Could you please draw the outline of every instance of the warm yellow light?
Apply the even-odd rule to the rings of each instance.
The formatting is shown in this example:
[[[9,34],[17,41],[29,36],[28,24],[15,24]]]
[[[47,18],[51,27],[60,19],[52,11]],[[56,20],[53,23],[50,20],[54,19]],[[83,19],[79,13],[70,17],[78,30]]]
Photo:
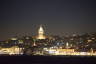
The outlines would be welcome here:
[[[46,37],[44,35],[44,31],[42,26],[41,25],[38,31],[38,35],[37,39],[45,39]]]
[[[11,40],[17,40],[17,38],[11,38]]]
[[[4,53],[11,55],[23,53],[22,52],[21,53],[22,49],[16,46],[12,46],[14,47],[6,48],[1,48],[0,52],[2,52],[2,54],[6,54]]]
[[[87,40],[87,42],[92,42],[92,40]]]

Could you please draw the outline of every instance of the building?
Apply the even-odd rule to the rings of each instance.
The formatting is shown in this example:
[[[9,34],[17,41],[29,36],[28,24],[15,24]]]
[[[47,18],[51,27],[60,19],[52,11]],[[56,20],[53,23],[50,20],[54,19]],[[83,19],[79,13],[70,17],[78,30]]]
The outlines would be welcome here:
[[[40,27],[38,31],[38,34],[37,39],[46,39],[45,35],[44,34],[44,30],[41,24]]]
[[[17,46],[11,46],[13,47],[6,48],[2,47],[4,48],[0,47],[0,54],[3,54],[12,55],[16,54],[15,55],[23,54],[23,52],[22,48],[20,48]]]

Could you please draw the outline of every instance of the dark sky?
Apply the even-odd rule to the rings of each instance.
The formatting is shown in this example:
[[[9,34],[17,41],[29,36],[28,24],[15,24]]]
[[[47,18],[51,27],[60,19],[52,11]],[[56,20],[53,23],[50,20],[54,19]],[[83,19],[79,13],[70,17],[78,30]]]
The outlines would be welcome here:
[[[0,0],[0,40],[8,39],[9,38],[17,35],[18,36],[22,36],[26,34],[27,35],[32,35],[37,34],[37,30],[40,24],[44,24],[43,25],[47,34],[62,35],[66,33],[70,33],[69,34],[76,32],[77,33],[94,32],[96,31],[96,4],[95,0],[2,0],[2,1]]]

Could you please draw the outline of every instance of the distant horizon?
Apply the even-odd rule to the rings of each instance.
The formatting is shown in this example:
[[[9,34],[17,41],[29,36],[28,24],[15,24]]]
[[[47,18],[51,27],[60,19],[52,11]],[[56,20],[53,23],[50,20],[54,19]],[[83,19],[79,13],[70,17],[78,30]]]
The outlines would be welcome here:
[[[60,36],[61,37],[66,36],[70,36],[75,35],[73,34],[80,35],[89,34],[96,33],[96,32],[91,32],[79,33],[73,32],[71,33],[64,33],[60,35],[61,34],[46,34],[45,32],[45,36]],[[21,34],[15,35],[17,34],[13,34],[13,37],[12,34],[9,38],[8,36],[0,39],[0,41],[2,41],[10,39],[16,37],[17,38],[21,38],[27,36],[31,37],[39,35],[37,34],[31,34],[31,35],[27,33],[23,35]]]

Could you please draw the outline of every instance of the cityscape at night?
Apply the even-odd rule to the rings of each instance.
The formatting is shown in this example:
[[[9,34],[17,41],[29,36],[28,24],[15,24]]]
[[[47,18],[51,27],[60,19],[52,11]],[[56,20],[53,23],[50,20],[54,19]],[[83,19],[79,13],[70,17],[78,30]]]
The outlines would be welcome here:
[[[16,37],[9,38],[9,39],[4,41],[0,41],[0,54],[3,55],[46,55],[44,56],[49,55],[49,56],[52,55],[70,55],[85,56],[96,56],[96,33],[87,33],[80,35],[73,33],[75,34],[70,35],[66,35],[61,37],[62,36],[54,35],[46,35],[46,33],[45,33],[42,25],[41,24],[37,31],[37,35],[33,36],[27,36],[27,35],[20,38]]]
[[[1,63],[2,62],[6,62],[5,64],[9,64],[12,62],[12,64],[20,62],[24,64],[25,63],[29,64],[30,62],[34,62],[31,64],[47,64],[51,62],[54,62],[51,64],[57,64],[55,63],[64,64],[70,64],[68,63],[78,64],[80,61],[80,64],[86,64],[82,62],[87,62],[87,64],[89,64],[90,61],[92,63],[95,58],[96,60],[96,1],[94,0],[0,0],[0,58],[0,64],[4,64],[5,63]],[[87,60],[90,58],[92,58],[92,60]],[[77,62],[77,63],[73,63],[75,62]]]

